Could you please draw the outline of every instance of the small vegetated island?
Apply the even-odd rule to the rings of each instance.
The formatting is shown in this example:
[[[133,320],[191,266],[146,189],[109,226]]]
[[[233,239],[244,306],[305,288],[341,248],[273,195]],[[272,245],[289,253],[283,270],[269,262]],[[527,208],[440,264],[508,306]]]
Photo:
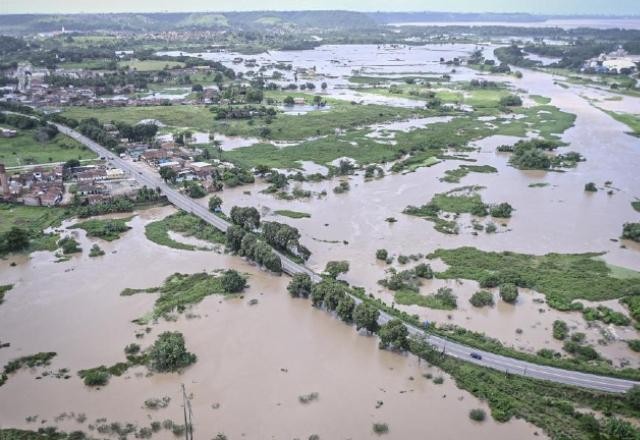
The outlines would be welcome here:
[[[427,257],[440,259],[449,266],[445,271],[436,273],[435,277],[447,279],[469,279],[478,281],[482,287],[497,287],[506,283],[525,288],[530,288],[545,295],[550,306],[559,310],[581,310],[585,307],[578,300],[599,301],[615,299],[627,300],[636,297],[640,292],[640,271],[633,276],[620,276],[598,257],[602,255],[598,253],[530,255],[511,252],[486,252],[468,246],[456,249],[438,249]]]
[[[484,203],[478,191],[484,188],[477,186],[466,186],[453,189],[445,193],[436,194],[429,203],[418,207],[414,206],[408,206],[403,213],[424,218],[434,223],[434,227],[437,231],[447,234],[458,234],[460,230],[457,220],[461,214],[469,214],[475,218],[483,218],[490,216],[496,219],[505,219],[511,217],[514,208],[508,203],[488,204]],[[496,225],[490,222],[485,226],[474,223],[474,229],[481,230],[486,228],[486,232],[495,232]]]

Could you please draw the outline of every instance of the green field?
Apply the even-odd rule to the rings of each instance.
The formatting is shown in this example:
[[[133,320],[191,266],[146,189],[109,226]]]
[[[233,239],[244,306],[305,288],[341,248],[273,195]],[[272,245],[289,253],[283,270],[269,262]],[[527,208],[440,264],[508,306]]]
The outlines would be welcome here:
[[[191,214],[180,211],[161,220],[152,222],[146,225],[145,230],[145,234],[148,239],[153,242],[160,245],[182,250],[210,250],[208,249],[201,249],[193,245],[179,242],[170,238],[169,231],[176,232],[188,237],[192,237],[216,244],[225,243],[225,238],[224,233]]]
[[[155,71],[162,70],[166,68],[170,69],[175,68],[181,68],[185,66],[185,63],[176,61],[152,60],[140,60],[136,59],[134,60],[130,60],[122,61],[118,62],[118,68],[125,68],[127,67],[131,70],[135,70],[143,72],[148,71]]]
[[[63,219],[67,218],[69,213],[66,209],[55,207],[51,208],[43,207],[37,207],[0,203],[0,233],[6,232],[13,227],[17,227],[34,232],[39,232],[47,228],[60,225]]]
[[[71,159],[90,159],[96,157],[94,153],[76,141],[64,135],[60,134],[56,135],[51,141],[41,143],[35,140],[33,136],[34,130],[21,130],[15,138],[0,138],[0,163],[4,163],[8,167],[36,164],[40,164],[56,162],[64,162]]]
[[[640,137],[640,114],[621,113],[609,111],[605,112],[616,120],[628,126],[631,130],[630,134]]]
[[[291,218],[296,219],[306,218],[310,218],[311,214],[296,211],[288,210],[275,210],[274,214]]]
[[[573,301],[581,299],[592,301],[600,301],[620,298],[640,292],[640,273],[618,268],[613,269],[599,258],[600,254],[589,253],[585,254],[550,254],[538,256],[506,252],[486,252],[470,247],[464,247],[456,249],[440,249],[429,256],[440,258],[448,265],[448,269],[435,275],[439,278],[453,278],[470,279],[482,282],[491,277],[498,283],[510,282],[522,287],[531,288],[545,295],[550,306],[562,310],[570,310],[578,307]]]

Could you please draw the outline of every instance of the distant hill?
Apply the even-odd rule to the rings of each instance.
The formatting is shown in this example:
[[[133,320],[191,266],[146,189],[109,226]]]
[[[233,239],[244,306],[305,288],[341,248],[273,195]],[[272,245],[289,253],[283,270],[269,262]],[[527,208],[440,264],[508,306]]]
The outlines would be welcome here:
[[[63,27],[69,31],[120,31],[143,32],[147,31],[220,29],[232,27],[236,30],[267,29],[271,27],[292,27],[332,29],[351,29],[374,28],[379,25],[374,19],[365,13],[345,11],[252,11],[248,12],[203,13],[135,13],[91,14],[18,14],[0,15],[0,34],[27,34],[57,31]]]

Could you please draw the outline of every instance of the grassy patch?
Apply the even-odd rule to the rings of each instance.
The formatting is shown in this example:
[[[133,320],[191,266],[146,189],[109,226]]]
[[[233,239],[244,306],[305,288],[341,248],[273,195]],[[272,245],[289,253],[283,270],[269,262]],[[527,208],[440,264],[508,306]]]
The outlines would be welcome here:
[[[87,232],[87,236],[100,238],[107,241],[112,241],[120,238],[121,233],[125,232],[131,228],[126,224],[131,220],[132,216],[124,219],[94,219],[85,221],[77,224],[70,227],[70,229],[82,229]]]
[[[610,111],[606,111],[606,113],[616,120],[628,126],[631,130],[630,134],[632,134],[635,136],[640,136],[640,115],[626,113],[622,113]]]
[[[224,233],[193,215],[182,211],[160,220],[147,224],[145,228],[145,234],[147,238],[157,244],[177,249],[186,250],[195,250],[200,248],[193,245],[177,242],[169,237],[169,231],[176,232],[186,236],[195,238],[217,244],[225,243]],[[209,250],[206,248],[199,250]]]
[[[64,162],[71,159],[91,159],[97,157],[94,153],[78,142],[60,133],[48,142],[38,142],[33,136],[36,130],[20,130],[16,137],[8,138],[0,137],[0,162],[5,164],[8,167],[35,164],[40,164],[56,162]]]
[[[439,180],[450,183],[459,183],[461,179],[467,175],[472,172],[479,173],[497,173],[497,168],[487,165],[460,165],[457,169],[449,170],[445,171],[445,176]]]
[[[174,68],[175,67],[183,67],[186,65],[184,63],[176,61],[152,60],[141,60],[136,59],[132,60],[122,61],[118,62],[118,68],[125,68],[127,67],[131,70],[136,70],[142,72],[151,71],[155,71]]]
[[[549,186],[549,183],[543,182],[539,182],[535,183],[532,183],[527,186],[530,188],[540,188]]]
[[[296,211],[288,210],[278,210],[274,211],[274,215],[275,214],[295,219],[307,218],[311,218],[311,214]]]
[[[403,289],[394,293],[394,298],[396,303],[402,305],[416,305],[429,308],[441,310],[452,310],[456,308],[455,298],[452,300],[450,295],[443,295],[439,292],[434,294],[426,295],[422,295],[418,292],[407,289]]]
[[[430,257],[440,258],[450,267],[446,270],[435,275],[440,278],[459,278],[476,280],[482,282],[492,277],[498,285],[509,282],[521,287],[531,288],[546,295],[549,305],[560,310],[570,310],[582,307],[572,302],[579,299],[598,301],[621,298],[626,296],[640,293],[640,277],[622,279],[613,275],[611,269],[603,261],[596,259],[600,254],[591,253],[579,254],[549,254],[540,256],[505,252],[486,252],[470,247],[463,247],[456,249],[440,249],[431,254]]]
[[[551,98],[546,97],[539,95],[530,95],[530,97],[536,104],[541,105],[546,105],[550,103],[551,102]]]
[[[171,313],[175,311],[182,312],[189,305],[198,303],[208,296],[214,294],[226,294],[223,286],[221,277],[204,273],[199,273],[187,275],[177,273],[167,278],[162,286],[156,288],[144,289],[126,289],[120,294],[126,296],[142,292],[147,293],[158,293],[159,295],[154,305],[153,311],[148,315],[135,321],[140,324],[146,323],[150,320],[162,317],[166,317]]]

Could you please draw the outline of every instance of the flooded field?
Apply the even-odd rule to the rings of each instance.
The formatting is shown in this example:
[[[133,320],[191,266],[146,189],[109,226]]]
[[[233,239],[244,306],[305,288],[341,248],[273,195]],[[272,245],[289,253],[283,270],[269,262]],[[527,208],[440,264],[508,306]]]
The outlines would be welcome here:
[[[391,301],[391,294],[377,284],[387,268],[375,261],[375,250],[385,247],[392,255],[427,254],[435,249],[471,246],[490,251],[511,251],[531,254],[601,252],[608,263],[640,271],[640,250],[637,244],[619,241],[622,224],[638,218],[630,204],[640,193],[640,177],[633,164],[640,160],[640,140],[625,133],[628,128],[589,103],[589,96],[598,96],[598,105],[618,110],[633,108],[638,98],[611,99],[614,94],[581,86],[559,87],[555,75],[523,69],[523,78],[480,74],[461,67],[452,76],[456,80],[472,77],[508,82],[523,93],[551,98],[551,104],[577,116],[574,126],[560,136],[567,145],[559,151],[578,151],[587,160],[563,172],[521,171],[508,165],[508,155],[496,153],[496,146],[518,142],[518,137],[493,136],[471,143],[477,149],[467,155],[479,165],[491,165],[499,171],[491,174],[470,173],[458,185],[440,181],[446,171],[465,163],[450,160],[406,174],[390,174],[379,180],[365,181],[361,173],[349,177],[351,190],[343,194],[332,194],[338,179],[317,183],[296,184],[316,195],[326,192],[327,196],[287,201],[260,192],[268,186],[263,183],[227,190],[222,194],[225,211],[236,205],[261,207],[265,213],[285,209],[308,213],[312,217],[296,220],[277,216],[277,221],[290,223],[301,231],[304,244],[313,252],[309,264],[314,270],[321,271],[329,260],[350,260],[351,268],[345,279]],[[517,347],[533,351],[546,347],[560,348],[550,336],[550,324],[556,319],[569,319],[596,344],[604,332],[613,335],[615,341],[596,348],[615,362],[637,362],[637,356],[629,351],[624,340],[637,338],[639,333],[631,328],[609,329],[587,324],[579,314],[569,314],[547,309],[542,313],[538,304],[532,302],[533,293],[515,307],[497,307],[489,312],[474,310],[465,300],[473,291],[468,282],[466,287],[453,286],[466,306],[454,312],[445,313],[415,306],[404,309],[436,322],[452,322],[489,335]],[[401,213],[407,205],[423,205],[434,195],[462,185],[480,185],[482,198],[489,203],[509,202],[516,210],[512,218],[504,222],[504,230],[496,234],[475,234],[469,222],[458,235],[445,235],[433,230],[431,223]],[[374,46],[369,48],[385,61],[361,65],[360,69],[392,72],[402,70],[432,72],[440,57],[460,56],[474,47],[461,45],[441,54],[439,47],[394,49],[401,54],[392,57]],[[326,59],[347,59],[360,57],[350,45],[328,57],[327,50],[293,52],[288,58],[304,63],[324,64],[332,73],[347,75],[347,69]],[[394,131],[413,130],[431,122],[431,118],[373,126],[369,136],[394,145]],[[592,194],[584,192],[584,185],[591,180],[604,190],[604,182],[611,181],[611,188]],[[379,97],[366,93],[358,93],[366,103]],[[416,55],[425,59],[421,67],[412,65]],[[423,286],[423,293],[433,292],[437,286]],[[395,223],[385,222],[390,217],[397,219]],[[544,182],[545,187],[530,187]],[[488,125],[493,119],[485,118]],[[530,135],[535,136],[534,126]]]
[[[174,212],[172,208],[157,208],[139,213],[131,222],[132,229],[112,243],[97,241],[107,254],[94,260],[85,254],[93,241],[80,232],[76,236],[86,252],[63,263],[55,263],[55,257],[49,252],[35,253],[30,260],[16,257],[0,262],[0,283],[16,283],[0,308],[0,336],[12,346],[0,350],[0,364],[16,357],[40,351],[56,351],[58,355],[47,369],[70,368],[71,379],[35,378],[43,369],[18,371],[0,390],[0,426],[32,428],[54,424],[65,430],[86,429],[98,418],[146,426],[152,421],[169,419],[182,423],[180,384],[184,384],[192,399],[196,436],[207,439],[222,431],[231,438],[281,439],[306,438],[313,433],[323,438],[373,438],[372,423],[388,423],[388,438],[406,439],[435,435],[443,440],[474,436],[486,438],[546,438],[539,430],[520,420],[502,424],[488,420],[482,423],[472,422],[467,415],[471,408],[486,408],[485,404],[457,388],[446,374],[442,385],[436,385],[422,375],[442,376],[441,372],[418,361],[415,357],[378,350],[376,338],[364,336],[322,311],[312,308],[307,301],[291,299],[286,291],[287,277],[269,276],[239,258],[211,252],[180,251],[154,245],[144,237],[144,224]],[[156,295],[148,294],[120,297],[119,292],[126,287],[150,287],[160,285],[165,277],[174,272],[192,273],[230,267],[249,274],[250,288],[240,297],[229,299],[211,295],[173,322],[161,321],[140,339],[134,337],[142,328],[131,321],[149,311]],[[133,368],[101,389],[86,388],[76,374],[77,370],[123,361],[123,346],[135,341],[146,348],[162,330],[180,330],[185,336],[187,347],[199,360],[181,374],[148,374],[145,367]],[[166,409],[151,410],[144,407],[145,399],[171,397]],[[305,404],[299,403],[299,396],[318,392],[318,400]],[[174,438],[163,430],[153,438]],[[70,413],[87,416],[80,422]],[[38,416],[34,423],[24,419],[30,416]]]

